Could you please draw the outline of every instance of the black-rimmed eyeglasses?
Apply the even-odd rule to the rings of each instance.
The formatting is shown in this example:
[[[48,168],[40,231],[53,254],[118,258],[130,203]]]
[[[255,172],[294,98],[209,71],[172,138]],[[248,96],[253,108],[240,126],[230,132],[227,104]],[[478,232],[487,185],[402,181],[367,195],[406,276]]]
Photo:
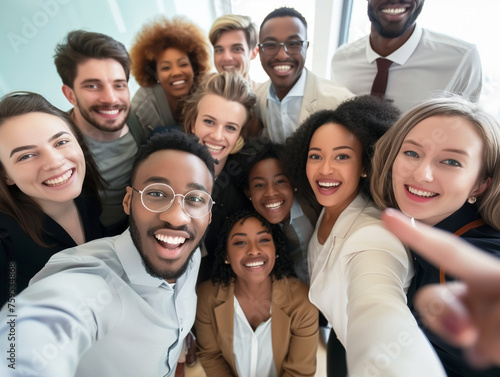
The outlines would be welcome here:
[[[290,41],[279,43],[274,41],[270,41],[258,44],[260,52],[264,54],[269,56],[277,54],[282,45],[284,49],[288,54],[292,55],[300,53],[301,50],[304,44],[308,42],[303,40],[290,40]]]
[[[140,193],[143,206],[149,211],[158,213],[163,212],[171,208],[175,200],[176,195],[182,197],[181,206],[184,212],[189,216],[193,218],[200,218],[206,216],[210,211],[214,203],[212,198],[207,192],[200,190],[196,190],[190,191],[184,195],[175,193],[173,189],[169,185],[161,183],[154,183],[147,186],[142,190],[138,190],[132,187],[136,192]]]

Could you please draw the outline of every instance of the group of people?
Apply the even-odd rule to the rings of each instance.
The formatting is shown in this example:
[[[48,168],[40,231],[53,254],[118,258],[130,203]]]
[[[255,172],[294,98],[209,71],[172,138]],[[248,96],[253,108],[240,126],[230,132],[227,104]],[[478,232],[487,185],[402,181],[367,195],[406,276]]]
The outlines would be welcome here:
[[[74,108],[64,113],[34,92],[13,92],[0,99],[0,295],[1,305],[0,344],[7,346],[8,362],[2,368],[8,375],[77,376],[182,376],[187,335],[195,333],[198,356],[207,376],[315,376],[320,326],[332,326],[327,348],[328,376],[500,376],[499,368],[478,371],[465,360],[458,346],[465,346],[474,365],[484,367],[500,363],[484,335],[499,321],[483,306],[499,292],[476,293],[491,288],[444,258],[433,258],[431,248],[455,249],[494,276],[500,251],[500,123],[476,104],[481,88],[480,59],[473,45],[417,27],[416,21],[425,1],[367,0],[372,33],[361,40],[341,47],[332,59],[332,80],[322,79],[304,67],[309,42],[306,19],[294,8],[278,8],[265,17],[259,31],[248,16],[226,15],[216,19],[207,37],[194,23],[183,17],[155,19],[138,32],[129,54],[123,44],[101,33],[73,30],[55,50],[54,61],[63,83],[62,91]],[[486,257],[432,232],[425,234],[426,225],[452,233],[486,253]],[[249,77],[250,61],[258,56],[270,80],[259,84]],[[437,313],[425,309],[452,287],[453,305]],[[130,71],[141,86],[131,100],[128,85]],[[430,262],[423,258],[417,238],[425,241]],[[413,220],[410,226],[390,208],[397,208]],[[421,294],[420,288],[435,283],[440,285]],[[427,323],[449,342],[429,331]],[[218,73],[211,72],[210,55]],[[479,325],[487,313],[488,325]],[[463,282],[447,283],[458,276]]]

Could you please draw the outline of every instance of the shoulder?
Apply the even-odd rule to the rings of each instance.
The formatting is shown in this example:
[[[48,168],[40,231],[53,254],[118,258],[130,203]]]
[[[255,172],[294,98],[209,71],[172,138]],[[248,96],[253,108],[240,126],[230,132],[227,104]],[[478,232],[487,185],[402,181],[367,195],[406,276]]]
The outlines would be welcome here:
[[[476,46],[473,44],[449,35],[437,32],[428,29],[422,28],[422,43],[426,44],[430,43],[435,46],[435,50],[444,47],[448,47],[462,53],[466,51],[475,50]]]
[[[323,99],[327,99],[331,104],[330,108],[335,108],[342,102],[355,95],[351,92],[344,86],[334,81],[326,79],[319,77],[312,72],[308,70],[307,71],[306,87],[311,87],[313,84],[318,98]],[[338,101],[335,103],[334,98]]]
[[[368,41],[369,35],[362,37],[359,39],[350,43],[344,44],[338,48],[333,57],[334,60],[341,59],[344,57],[349,56],[356,53],[364,53]]]
[[[266,96],[267,96],[267,93],[271,84],[271,81],[269,80],[265,81],[265,82],[257,84],[256,88],[255,89],[255,93],[257,97]]]

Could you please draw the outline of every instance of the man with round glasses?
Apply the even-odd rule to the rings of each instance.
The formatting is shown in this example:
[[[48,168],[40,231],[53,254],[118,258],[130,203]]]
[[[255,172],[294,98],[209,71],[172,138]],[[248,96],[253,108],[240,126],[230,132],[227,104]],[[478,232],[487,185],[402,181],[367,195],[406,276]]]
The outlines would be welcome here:
[[[8,341],[12,328],[6,319],[0,325],[1,343],[4,349],[12,349],[14,368],[7,368],[7,375],[66,376],[173,376],[184,339],[193,325],[196,307],[195,287],[201,258],[198,247],[211,220],[212,199],[210,195],[214,180],[213,160],[206,147],[198,143],[195,136],[174,131],[154,136],[140,148],[133,165],[132,177],[123,202],[125,212],[129,215],[130,228],[119,236],[101,239],[55,254],[44,268],[33,279],[30,286],[15,298],[14,306],[5,306],[0,314],[4,318],[10,318],[15,325],[15,340]]]
[[[344,100],[353,96],[346,88],[331,81],[320,78],[304,67],[309,43],[307,39],[307,23],[305,19],[299,12],[292,8],[282,7],[275,10],[266,16],[260,27],[259,44],[259,53],[262,66],[270,79],[256,89],[257,99],[257,115],[261,120],[264,126],[263,135],[274,142],[283,143],[311,113],[323,109],[334,109]]]

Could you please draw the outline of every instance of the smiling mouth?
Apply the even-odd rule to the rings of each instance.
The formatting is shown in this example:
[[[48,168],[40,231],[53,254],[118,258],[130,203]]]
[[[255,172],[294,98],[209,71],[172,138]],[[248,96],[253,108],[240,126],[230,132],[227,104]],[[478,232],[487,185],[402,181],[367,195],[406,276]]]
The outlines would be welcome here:
[[[170,84],[172,86],[176,86],[185,84],[187,82],[184,80],[177,80],[179,81],[175,81]]]
[[[284,201],[279,201],[281,202],[269,203],[264,205],[265,208],[268,209],[272,210],[280,208],[283,205]]]
[[[217,152],[219,152],[225,147],[221,146],[215,145],[208,143],[204,143],[210,151]]]
[[[440,194],[428,191],[424,191],[416,189],[410,186],[406,185],[406,189],[412,194],[417,196],[427,198],[431,198],[439,195]]]
[[[256,262],[244,263],[245,267],[251,268],[255,268],[263,266],[266,263],[263,261],[254,261]]]
[[[340,186],[340,182],[318,182],[318,185],[322,188],[328,189],[333,187],[337,187]]]
[[[154,236],[157,241],[163,248],[170,249],[176,249],[180,247],[185,243],[186,239],[185,237],[175,237],[162,234],[155,234]]]
[[[389,8],[381,10],[382,13],[392,15],[398,15],[406,12],[408,10],[405,8]]]
[[[291,65],[287,65],[283,64],[284,65],[277,65],[273,67],[273,69],[279,72],[286,72],[292,69]]]
[[[70,179],[74,172],[74,169],[71,169],[66,172],[60,176],[56,178],[47,180],[42,183],[45,185],[51,187],[56,187],[61,185],[65,183]]]
[[[107,110],[99,109],[95,111],[101,114],[108,115],[116,115],[122,110],[118,109],[115,109]]]

